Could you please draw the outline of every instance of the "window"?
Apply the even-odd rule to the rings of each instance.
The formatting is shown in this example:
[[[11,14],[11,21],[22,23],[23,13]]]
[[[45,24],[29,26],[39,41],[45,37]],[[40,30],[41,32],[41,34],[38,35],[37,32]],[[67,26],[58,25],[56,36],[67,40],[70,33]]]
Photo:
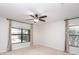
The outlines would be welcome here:
[[[30,30],[22,29],[16,28],[12,28],[11,31],[12,37],[11,35],[12,41],[12,43],[19,43],[30,42]]]
[[[73,27],[69,27],[69,45],[75,47],[79,47],[79,26],[71,26]]]

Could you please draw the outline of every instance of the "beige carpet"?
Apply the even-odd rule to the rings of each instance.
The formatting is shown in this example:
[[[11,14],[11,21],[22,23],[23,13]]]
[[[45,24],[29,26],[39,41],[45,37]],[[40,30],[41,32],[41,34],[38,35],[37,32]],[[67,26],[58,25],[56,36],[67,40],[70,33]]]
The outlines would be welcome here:
[[[55,49],[43,46],[38,45],[36,46],[30,47],[18,49],[10,52],[3,53],[0,55],[65,55],[67,54],[63,52]]]

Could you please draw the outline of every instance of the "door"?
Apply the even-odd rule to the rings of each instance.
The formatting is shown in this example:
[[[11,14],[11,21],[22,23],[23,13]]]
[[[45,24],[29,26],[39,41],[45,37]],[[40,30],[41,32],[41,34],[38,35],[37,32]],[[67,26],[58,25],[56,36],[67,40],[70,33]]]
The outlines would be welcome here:
[[[67,34],[68,38],[67,36],[68,43],[67,41],[68,44],[68,47],[66,48],[69,48],[68,52],[72,54],[79,54],[79,18],[76,19],[68,20],[68,22],[67,26],[68,24],[67,29]]]

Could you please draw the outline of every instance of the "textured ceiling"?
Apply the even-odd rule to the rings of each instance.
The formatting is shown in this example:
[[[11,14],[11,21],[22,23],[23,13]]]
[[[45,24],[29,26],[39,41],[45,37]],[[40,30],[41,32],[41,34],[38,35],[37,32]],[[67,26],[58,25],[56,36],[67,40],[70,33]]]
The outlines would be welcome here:
[[[46,3],[48,4],[44,3],[45,4],[41,3],[37,4],[32,3],[28,4],[30,3],[26,4],[21,4],[23,3],[19,4],[21,3],[14,4],[16,3],[11,4],[13,3],[0,3],[0,16],[3,17],[9,18],[13,19],[27,22],[32,22],[28,20],[25,19],[29,19],[32,18],[28,16],[31,11],[33,11],[35,13],[46,14],[48,17],[44,19],[48,21],[46,22],[49,22],[59,20],[63,20],[67,18],[76,17],[78,17],[79,15],[79,4],[77,3],[69,3],[71,4],[66,3],[68,4],[64,3],[65,4],[59,3]]]

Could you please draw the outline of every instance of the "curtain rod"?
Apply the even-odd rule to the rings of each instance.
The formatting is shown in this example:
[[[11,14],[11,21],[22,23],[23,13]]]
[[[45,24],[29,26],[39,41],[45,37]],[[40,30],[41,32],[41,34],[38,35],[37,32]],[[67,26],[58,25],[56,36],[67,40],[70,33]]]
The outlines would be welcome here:
[[[7,20],[9,20],[21,23],[30,24],[31,26],[31,23],[28,23],[24,22],[11,19],[7,18]]]
[[[70,20],[71,20],[79,18],[79,17],[73,17],[75,18],[66,19],[63,21]]]

